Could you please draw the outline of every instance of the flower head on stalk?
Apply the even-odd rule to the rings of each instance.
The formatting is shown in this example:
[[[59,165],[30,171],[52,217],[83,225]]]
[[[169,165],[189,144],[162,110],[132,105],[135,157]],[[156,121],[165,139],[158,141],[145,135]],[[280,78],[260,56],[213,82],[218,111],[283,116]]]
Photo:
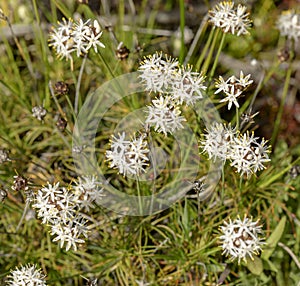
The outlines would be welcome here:
[[[214,26],[222,29],[225,34],[229,32],[235,35],[239,36],[243,34],[248,34],[248,28],[250,27],[251,21],[249,18],[249,14],[247,11],[247,7],[240,4],[236,7],[234,6],[234,2],[230,1],[223,1],[218,4],[211,10],[209,12],[209,20]]]
[[[48,183],[48,186],[45,186],[39,190],[35,197],[34,201],[33,208],[37,209],[37,216],[42,219],[42,223],[51,226],[51,234],[56,236],[52,241],[60,241],[60,247],[66,246],[66,252],[72,247],[76,252],[77,248],[77,244],[85,243],[83,237],[87,238],[88,228],[85,226],[86,222],[78,212],[82,208],[81,203],[85,199],[82,194],[75,191],[71,185],[69,188],[61,187],[60,188],[59,183],[52,185]]]
[[[223,251],[222,253],[226,256],[230,256],[230,260],[234,260],[237,259],[239,264],[242,260],[247,262],[247,258],[253,259],[253,255],[258,255],[261,250],[261,246],[265,244],[263,241],[264,239],[259,237],[260,234],[262,234],[262,227],[259,223],[259,220],[254,222],[250,219],[245,216],[243,220],[240,219],[240,217],[234,220],[229,219],[229,223],[225,221],[223,226],[220,227],[222,235],[219,237]]]
[[[30,286],[45,286],[47,285],[45,279],[46,275],[42,273],[41,269],[37,269],[37,266],[34,264],[27,264],[27,265],[19,267],[20,268],[17,267],[13,270],[11,270],[11,275],[7,276],[8,280],[6,281],[6,285],[15,286],[27,285]]]
[[[179,68],[179,63],[177,60],[167,56],[163,57],[163,53],[156,53],[145,57],[143,61],[142,61],[138,70],[140,73],[139,77],[144,85],[146,91],[155,92],[159,92],[164,93],[168,92],[172,85],[176,74]]]
[[[238,108],[239,108],[239,104],[237,100],[238,97],[242,96],[243,92],[247,89],[248,86],[252,84],[253,80],[250,80],[251,74],[244,76],[243,71],[240,72],[240,77],[238,78],[234,76],[229,77],[226,81],[224,80],[222,76],[219,76],[219,79],[216,81],[215,86],[218,89],[215,91],[215,95],[221,92],[225,94],[227,96],[221,100],[219,101],[222,102],[228,102],[228,110],[230,110],[233,104]]]
[[[180,116],[181,112],[178,107],[174,102],[169,96],[163,97],[161,96],[152,101],[152,105],[148,106],[146,122],[150,127],[153,126],[155,131],[166,134],[168,133],[172,134],[178,129],[182,129],[183,127],[182,122],[186,121],[184,117]]]
[[[173,100],[179,104],[183,104],[183,102],[189,105],[193,105],[198,100],[203,98],[203,93],[207,87],[203,84],[205,78],[202,74],[197,72],[193,72],[191,67],[185,68],[181,66],[179,70],[174,77],[174,79],[170,93]]]
[[[49,46],[52,46],[56,53],[58,57],[62,59],[64,58],[68,59],[72,61],[72,53],[76,51],[77,58],[84,54],[87,54],[92,47],[97,54],[98,51],[98,47],[105,48],[105,46],[100,40],[102,33],[98,20],[94,20],[90,25],[91,19],[89,19],[85,22],[81,19],[74,23],[73,19],[69,19],[68,22],[63,18],[62,23],[58,21],[58,27],[53,27],[49,37]]]
[[[264,164],[270,161],[268,153],[269,153],[269,146],[265,144],[268,142],[263,139],[258,143],[258,137],[254,137],[254,133],[248,133],[241,134],[235,137],[231,145],[229,157],[232,167],[236,168],[237,172],[242,175],[247,174],[247,178],[252,174],[256,173],[257,171],[265,169]]]
[[[110,164],[110,168],[117,168],[120,174],[127,175],[139,175],[143,172],[145,172],[148,165],[149,158],[148,157],[149,150],[147,146],[146,136],[147,135],[143,134],[138,137],[135,137],[130,140],[125,140],[126,133],[124,132],[118,135],[118,137],[113,135],[111,142],[111,150],[106,151],[106,156]]]
[[[203,148],[203,152],[206,152],[211,160],[215,161],[216,159],[220,159],[223,161],[227,160],[231,149],[231,145],[237,132],[235,128],[231,127],[231,125],[226,126],[225,124],[215,122],[214,124],[207,128],[207,132],[204,136],[204,140],[199,141]]]
[[[296,43],[297,42],[300,36],[300,14],[298,14],[293,10],[288,10],[282,12],[277,21],[277,27],[281,35],[282,36],[286,36],[289,40],[293,39]]]

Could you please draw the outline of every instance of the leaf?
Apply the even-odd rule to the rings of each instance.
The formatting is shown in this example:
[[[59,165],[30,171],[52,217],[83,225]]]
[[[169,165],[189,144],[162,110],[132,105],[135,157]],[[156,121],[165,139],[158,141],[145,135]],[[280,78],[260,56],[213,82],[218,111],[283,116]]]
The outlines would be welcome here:
[[[248,259],[246,265],[249,270],[255,275],[260,276],[263,271],[263,265],[262,260],[258,257],[254,255],[253,257],[253,261],[252,259]]]
[[[273,253],[277,244],[281,237],[284,231],[285,226],[286,222],[286,217],[283,217],[275,229],[266,242],[267,244],[267,249],[265,249],[261,256],[261,258],[267,261]]]
[[[264,261],[264,269],[272,271],[277,273],[278,271],[278,270],[274,264],[268,259]]]

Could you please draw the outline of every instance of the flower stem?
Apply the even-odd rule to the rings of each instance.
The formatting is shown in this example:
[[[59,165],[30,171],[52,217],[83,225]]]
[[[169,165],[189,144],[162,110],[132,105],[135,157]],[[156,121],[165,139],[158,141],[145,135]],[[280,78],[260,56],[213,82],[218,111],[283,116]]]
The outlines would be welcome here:
[[[279,108],[276,118],[272,135],[271,140],[270,142],[272,146],[275,146],[279,132],[280,126],[281,121],[283,113],[285,103],[288,92],[288,90],[290,82],[292,70],[292,66],[291,61],[288,69],[286,75],[283,91]]]
[[[74,111],[77,116],[78,110],[79,101],[80,93],[80,89],[81,81],[83,73],[87,58],[87,54],[85,54],[84,57],[82,64],[80,68],[80,72],[79,73],[77,82],[76,87],[75,100],[74,107]]]
[[[185,53],[185,47],[184,36],[185,18],[185,9],[184,0],[179,0],[180,12],[180,25],[181,41],[180,50],[179,61],[182,65],[184,59]]]
[[[221,42],[220,42],[218,50],[216,55],[214,61],[209,77],[208,82],[210,83],[212,79],[212,78],[214,75],[217,65],[219,57],[223,47],[226,34],[224,33],[222,33],[222,35]],[[213,40],[215,41],[217,37]]]

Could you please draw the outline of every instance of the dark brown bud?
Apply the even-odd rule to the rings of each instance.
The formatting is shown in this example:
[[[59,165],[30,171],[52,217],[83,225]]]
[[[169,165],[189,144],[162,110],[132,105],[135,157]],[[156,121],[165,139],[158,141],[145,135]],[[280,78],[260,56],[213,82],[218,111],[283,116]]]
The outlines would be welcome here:
[[[66,129],[67,125],[67,121],[63,118],[60,116],[57,121],[56,124],[57,128],[61,131],[64,131]]]
[[[55,93],[55,94],[60,95],[64,95],[68,93],[69,92],[69,88],[68,84],[62,81],[57,81],[59,82],[56,82],[54,87]]]
[[[129,55],[130,51],[126,46],[120,46],[122,47],[118,47],[117,51],[116,49],[116,54],[118,58],[118,59],[123,60],[127,59]]]
[[[24,191],[28,190],[28,180],[22,176],[18,175],[16,176],[14,176],[14,183],[12,187],[12,188],[14,191],[18,191],[18,192],[23,190]]]
[[[280,50],[277,54],[278,58],[280,62],[284,62],[288,61],[290,56],[289,52],[287,48],[284,48]]]

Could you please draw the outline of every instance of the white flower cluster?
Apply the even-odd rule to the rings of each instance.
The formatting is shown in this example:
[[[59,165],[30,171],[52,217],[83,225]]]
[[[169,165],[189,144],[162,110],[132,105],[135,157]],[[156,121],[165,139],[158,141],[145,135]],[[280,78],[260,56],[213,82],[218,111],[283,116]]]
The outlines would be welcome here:
[[[239,217],[233,221],[229,218],[229,223],[224,221],[224,226],[220,227],[222,234],[219,238],[222,244],[223,253],[226,257],[230,255],[230,260],[238,259],[238,264],[242,260],[246,262],[248,257],[253,258],[253,254],[258,255],[261,250],[261,246],[264,244],[263,239],[259,237],[259,234],[262,234],[262,227],[259,223],[259,221],[254,222],[250,219],[246,217],[242,220]]]
[[[91,19],[89,19],[85,22],[81,19],[75,23],[70,18],[67,22],[65,18],[63,18],[63,22],[58,22],[58,27],[55,28],[53,27],[49,37],[49,46],[52,46],[56,52],[58,57],[62,59],[64,58],[72,60],[72,53],[76,51],[77,58],[83,54],[87,54],[92,47],[97,54],[99,47],[105,48],[105,46],[100,40],[102,33],[98,20],[94,20],[92,25],[91,23],[90,25]]]
[[[168,95],[177,104],[182,104],[193,105],[198,100],[203,98],[203,92],[207,89],[204,85],[204,76],[200,73],[192,71],[192,67],[187,67],[187,68],[180,66],[178,61],[170,57],[166,56],[164,60],[162,53],[155,53],[155,54],[147,56],[141,64],[139,69],[141,81],[144,85],[146,91],[152,92],[157,92]]]
[[[287,38],[291,40],[292,39],[296,42],[297,42],[300,36],[300,14],[296,14],[294,10],[288,10],[282,12],[277,21],[277,28],[279,29],[281,36],[287,36]]]
[[[83,177],[83,179],[79,179],[76,186],[71,186],[67,188],[59,186],[59,183],[52,185],[48,183],[48,186],[40,189],[36,195],[34,201],[33,208],[37,209],[37,216],[42,219],[42,223],[51,226],[51,235],[57,236],[52,241],[60,241],[60,247],[62,248],[66,242],[66,249],[67,251],[72,247],[76,252],[77,248],[77,244],[85,243],[83,237],[87,238],[88,230],[86,226],[86,222],[83,217],[84,216],[78,212],[84,208],[88,210],[93,207],[93,203],[99,200],[103,196],[102,189],[99,188],[99,184],[94,177]]]
[[[258,137],[254,137],[253,133],[249,134],[249,132],[242,134],[239,133],[229,125],[228,126],[216,122],[207,129],[207,134],[204,135],[204,139],[200,141],[204,152],[208,154],[209,158],[214,161],[218,158],[225,162],[225,160],[229,160],[232,167],[234,167],[241,176],[247,173],[247,177],[256,172],[265,169],[264,163],[269,162],[269,146],[266,145],[267,142],[263,138],[259,144]]]
[[[177,129],[183,128],[181,122],[186,121],[184,117],[180,116],[181,112],[174,102],[170,97],[165,97],[161,96],[157,99],[152,100],[152,105],[148,106],[146,124],[149,124],[149,126],[153,126],[155,131],[164,133],[166,136],[168,132],[172,134]]]
[[[223,1],[216,5],[213,9],[209,11],[209,20],[214,26],[222,29],[225,34],[229,32],[238,36],[249,33],[247,29],[250,27],[251,21],[249,18],[249,14],[247,11],[247,7],[240,4],[236,7],[234,6],[234,2],[230,1]]]
[[[47,285],[45,279],[46,276],[41,272],[41,269],[37,269],[37,266],[33,264],[27,264],[29,265],[22,266],[19,268],[17,267],[13,270],[11,270],[11,274],[7,276],[8,280],[6,281],[6,285],[15,286],[21,286],[25,285],[30,286],[45,286]]]
[[[36,106],[32,108],[32,116],[36,118],[40,121],[42,121],[45,116],[46,116],[47,112],[48,111],[41,106]]]
[[[145,170],[148,165],[149,158],[148,157],[149,150],[147,146],[146,136],[147,135],[143,134],[138,137],[135,137],[131,140],[126,140],[125,137],[126,136],[125,132],[121,132],[123,133],[117,137],[112,135],[111,146],[111,150],[106,150],[106,156],[110,164],[110,168],[117,168],[120,174],[127,175],[139,175],[143,172],[145,172]]]
[[[155,54],[147,56],[141,64],[139,68],[140,75],[139,76],[147,92],[156,92],[160,93],[159,97],[153,100],[152,101],[152,105],[148,106],[146,124],[154,128],[156,132],[164,133],[166,136],[168,132],[171,134],[178,129],[183,128],[182,122],[186,120],[180,115],[179,106],[185,103],[187,105],[194,105],[199,100],[203,98],[203,92],[207,89],[204,85],[204,76],[200,73],[192,71],[192,67],[184,67],[180,66],[178,61],[168,56],[163,57],[162,53],[155,53]]]
[[[252,84],[253,80],[250,80],[251,74],[244,76],[243,72],[241,70],[240,75],[240,77],[238,78],[234,76],[229,77],[226,81],[224,80],[222,76],[219,76],[219,79],[216,81],[215,86],[217,89],[215,92],[215,94],[222,92],[227,96],[223,99],[219,101],[221,102],[228,102],[228,110],[230,110],[233,104],[238,108],[239,108],[239,104],[237,100],[238,97],[240,97],[247,87]]]

